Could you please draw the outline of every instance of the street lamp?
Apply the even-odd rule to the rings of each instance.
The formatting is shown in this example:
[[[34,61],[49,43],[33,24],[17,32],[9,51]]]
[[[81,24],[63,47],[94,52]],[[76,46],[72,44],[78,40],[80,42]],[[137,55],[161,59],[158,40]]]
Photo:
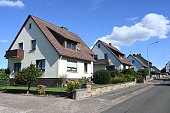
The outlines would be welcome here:
[[[148,63],[148,67],[149,73],[148,71],[148,75],[151,79],[150,71],[149,58],[149,51],[148,51],[150,46],[159,42],[160,41],[155,41],[157,42],[154,42],[148,45],[147,48],[147,55]]]

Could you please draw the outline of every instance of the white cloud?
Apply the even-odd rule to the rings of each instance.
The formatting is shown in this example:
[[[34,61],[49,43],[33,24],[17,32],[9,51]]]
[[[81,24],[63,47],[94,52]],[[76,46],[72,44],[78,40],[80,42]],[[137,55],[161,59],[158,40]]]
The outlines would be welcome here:
[[[165,17],[163,15],[159,15],[154,13],[150,13],[150,14],[145,15],[140,22],[139,22],[134,25],[130,26],[114,27],[112,33],[103,37],[102,37],[96,40],[101,40],[106,42],[109,43],[111,42],[114,46],[120,46],[124,45],[125,46],[129,46],[133,44],[134,42],[138,41],[142,41],[147,40],[154,37],[157,37],[161,39],[166,38],[168,38],[167,34],[170,32],[170,20],[169,20]]]
[[[23,7],[24,5],[24,3],[20,0],[15,1],[9,0],[0,0],[0,6],[4,6],[13,7]]]
[[[8,40],[0,40],[0,43],[8,43]]]
[[[131,18],[126,19],[129,21],[133,21],[137,19],[138,19],[138,17],[135,17]]]

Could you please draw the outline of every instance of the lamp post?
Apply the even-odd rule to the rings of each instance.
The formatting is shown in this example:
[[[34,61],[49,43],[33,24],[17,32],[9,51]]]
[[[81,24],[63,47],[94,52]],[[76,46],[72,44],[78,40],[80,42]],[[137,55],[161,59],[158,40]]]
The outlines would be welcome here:
[[[154,42],[148,45],[147,48],[147,53],[148,65],[148,72],[149,70],[148,75],[151,79],[150,70],[149,57],[149,47],[153,45],[154,44],[158,43],[160,41],[155,41],[157,42]]]

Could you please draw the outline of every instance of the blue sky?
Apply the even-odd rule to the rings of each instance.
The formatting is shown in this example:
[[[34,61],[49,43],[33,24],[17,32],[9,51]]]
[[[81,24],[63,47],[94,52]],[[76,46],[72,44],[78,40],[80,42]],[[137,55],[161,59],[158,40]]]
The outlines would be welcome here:
[[[100,39],[107,42],[112,42],[112,44],[120,49],[124,53],[128,56],[129,54],[138,53],[142,54],[146,59],[147,55],[147,45],[155,41],[159,41],[159,43],[152,45],[149,49],[149,57],[151,62],[159,68],[164,67],[166,63],[170,60],[170,45],[169,47],[170,39],[170,27],[169,23],[170,19],[170,6],[169,8],[170,0],[17,0],[0,0],[0,37],[0,68],[7,68],[7,61],[4,57],[5,52],[9,47],[22,25],[29,14],[31,14],[54,24],[58,26],[65,26],[71,31],[79,35],[82,39],[89,47],[93,46],[96,40]]]

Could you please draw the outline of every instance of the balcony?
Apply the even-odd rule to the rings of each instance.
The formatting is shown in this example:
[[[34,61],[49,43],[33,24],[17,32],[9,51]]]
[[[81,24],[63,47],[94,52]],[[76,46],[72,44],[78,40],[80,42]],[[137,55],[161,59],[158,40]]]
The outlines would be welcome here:
[[[4,57],[6,57],[6,59],[18,59],[19,60],[24,58],[24,50],[16,49],[14,50],[10,50],[6,51],[6,53]]]

